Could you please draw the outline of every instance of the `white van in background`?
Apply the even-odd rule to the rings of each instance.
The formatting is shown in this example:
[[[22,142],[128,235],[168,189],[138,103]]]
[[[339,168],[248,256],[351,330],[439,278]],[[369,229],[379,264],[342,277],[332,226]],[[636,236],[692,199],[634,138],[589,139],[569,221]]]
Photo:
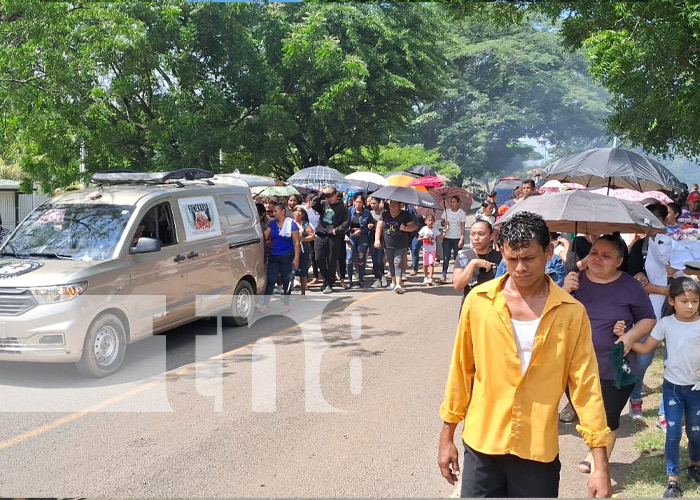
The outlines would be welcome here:
[[[0,360],[43,362],[75,362],[83,375],[101,377],[117,372],[123,360],[126,344],[210,315],[222,314],[229,324],[244,325],[253,312],[254,294],[264,291],[265,280],[263,236],[255,206],[248,188],[231,184],[219,185],[211,181],[212,172],[196,169],[183,169],[174,172],[140,173],[125,171],[104,171],[93,175],[94,188],[61,194],[40,205],[26,218],[0,250]]]

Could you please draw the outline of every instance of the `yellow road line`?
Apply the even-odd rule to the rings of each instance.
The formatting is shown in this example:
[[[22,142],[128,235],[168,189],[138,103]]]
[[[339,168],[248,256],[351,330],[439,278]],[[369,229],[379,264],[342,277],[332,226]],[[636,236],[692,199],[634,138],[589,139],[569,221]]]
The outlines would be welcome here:
[[[226,359],[256,344],[257,340],[246,345],[202,361],[185,366],[169,374],[163,379],[156,380],[139,387],[96,404],[82,411],[73,413],[19,435],[0,443],[0,451],[16,445],[24,441],[38,436],[64,425],[75,421],[107,407],[142,393],[165,382],[179,378],[214,360]],[[326,313],[331,314],[353,306],[374,297],[382,291],[378,291],[358,299],[345,306],[337,308]],[[266,338],[279,336],[301,327],[305,324],[319,317],[315,316],[301,323],[291,326],[267,336]]]

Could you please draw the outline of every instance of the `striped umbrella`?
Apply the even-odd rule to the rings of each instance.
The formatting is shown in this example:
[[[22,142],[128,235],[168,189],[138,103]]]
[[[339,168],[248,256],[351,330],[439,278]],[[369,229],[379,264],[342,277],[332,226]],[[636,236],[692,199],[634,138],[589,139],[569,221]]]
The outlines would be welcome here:
[[[289,184],[302,186],[319,190],[327,186],[352,185],[353,183],[348,181],[338,170],[323,166],[315,166],[302,169],[290,177],[287,181]]]

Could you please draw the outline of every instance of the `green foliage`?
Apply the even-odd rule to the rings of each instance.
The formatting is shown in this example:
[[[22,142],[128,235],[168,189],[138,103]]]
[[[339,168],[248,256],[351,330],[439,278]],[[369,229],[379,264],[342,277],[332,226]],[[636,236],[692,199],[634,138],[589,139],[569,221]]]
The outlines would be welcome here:
[[[416,103],[436,98],[444,72],[444,60],[436,42],[443,21],[433,7],[421,5],[339,5],[194,3],[172,0],[164,1],[96,3],[6,2],[0,4],[0,103],[0,155],[16,162],[46,189],[71,183],[79,177],[80,147],[85,146],[88,173],[105,168],[133,168],[139,170],[160,170],[184,167],[269,172],[286,177],[299,167],[324,163],[345,150],[380,145],[391,133],[408,125]],[[221,151],[225,165],[218,165]]]
[[[696,1],[620,2],[567,2],[538,5],[554,19],[564,17],[561,34],[566,45],[573,48],[583,47],[590,62],[591,73],[613,96],[610,102],[613,112],[607,121],[610,132],[619,136],[627,143],[658,155],[677,153],[692,157],[700,156],[700,125],[695,118],[700,108],[700,50],[698,46],[700,30],[700,12]]]
[[[360,171],[368,170],[380,173],[385,173],[397,171],[403,171],[415,165],[426,165],[433,168],[436,172],[452,179],[457,179],[461,173],[459,166],[452,162],[444,160],[437,148],[426,150],[422,144],[408,145],[403,145],[395,143],[390,143],[387,145],[374,148],[363,148],[358,152],[348,151],[333,158],[332,165],[347,171],[352,170]]]
[[[459,165],[465,177],[480,177],[487,174],[511,173],[522,169],[522,162],[535,156],[532,148],[519,142],[523,136],[550,142],[557,149],[574,151],[589,147],[599,141],[605,133],[600,120],[608,113],[605,106],[606,94],[591,82],[583,56],[566,52],[559,47],[557,34],[540,19],[531,19],[514,25],[484,22],[484,18],[490,8],[482,8],[479,15],[462,18],[454,24],[445,50],[455,69],[451,87],[443,99],[422,108],[416,120],[418,139],[429,148],[438,147],[444,156]],[[494,16],[503,14],[497,6]]]

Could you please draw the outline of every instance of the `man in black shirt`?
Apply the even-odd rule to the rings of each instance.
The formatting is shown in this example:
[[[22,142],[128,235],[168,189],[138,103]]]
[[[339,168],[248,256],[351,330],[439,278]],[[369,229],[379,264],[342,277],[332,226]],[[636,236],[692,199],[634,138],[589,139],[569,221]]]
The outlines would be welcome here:
[[[332,293],[332,288],[335,283],[336,271],[340,253],[344,247],[344,238],[350,223],[348,211],[335,187],[326,187],[313,201],[312,208],[319,214],[320,218],[316,228],[315,251],[316,258],[319,268],[324,280],[323,287],[323,294]]]

